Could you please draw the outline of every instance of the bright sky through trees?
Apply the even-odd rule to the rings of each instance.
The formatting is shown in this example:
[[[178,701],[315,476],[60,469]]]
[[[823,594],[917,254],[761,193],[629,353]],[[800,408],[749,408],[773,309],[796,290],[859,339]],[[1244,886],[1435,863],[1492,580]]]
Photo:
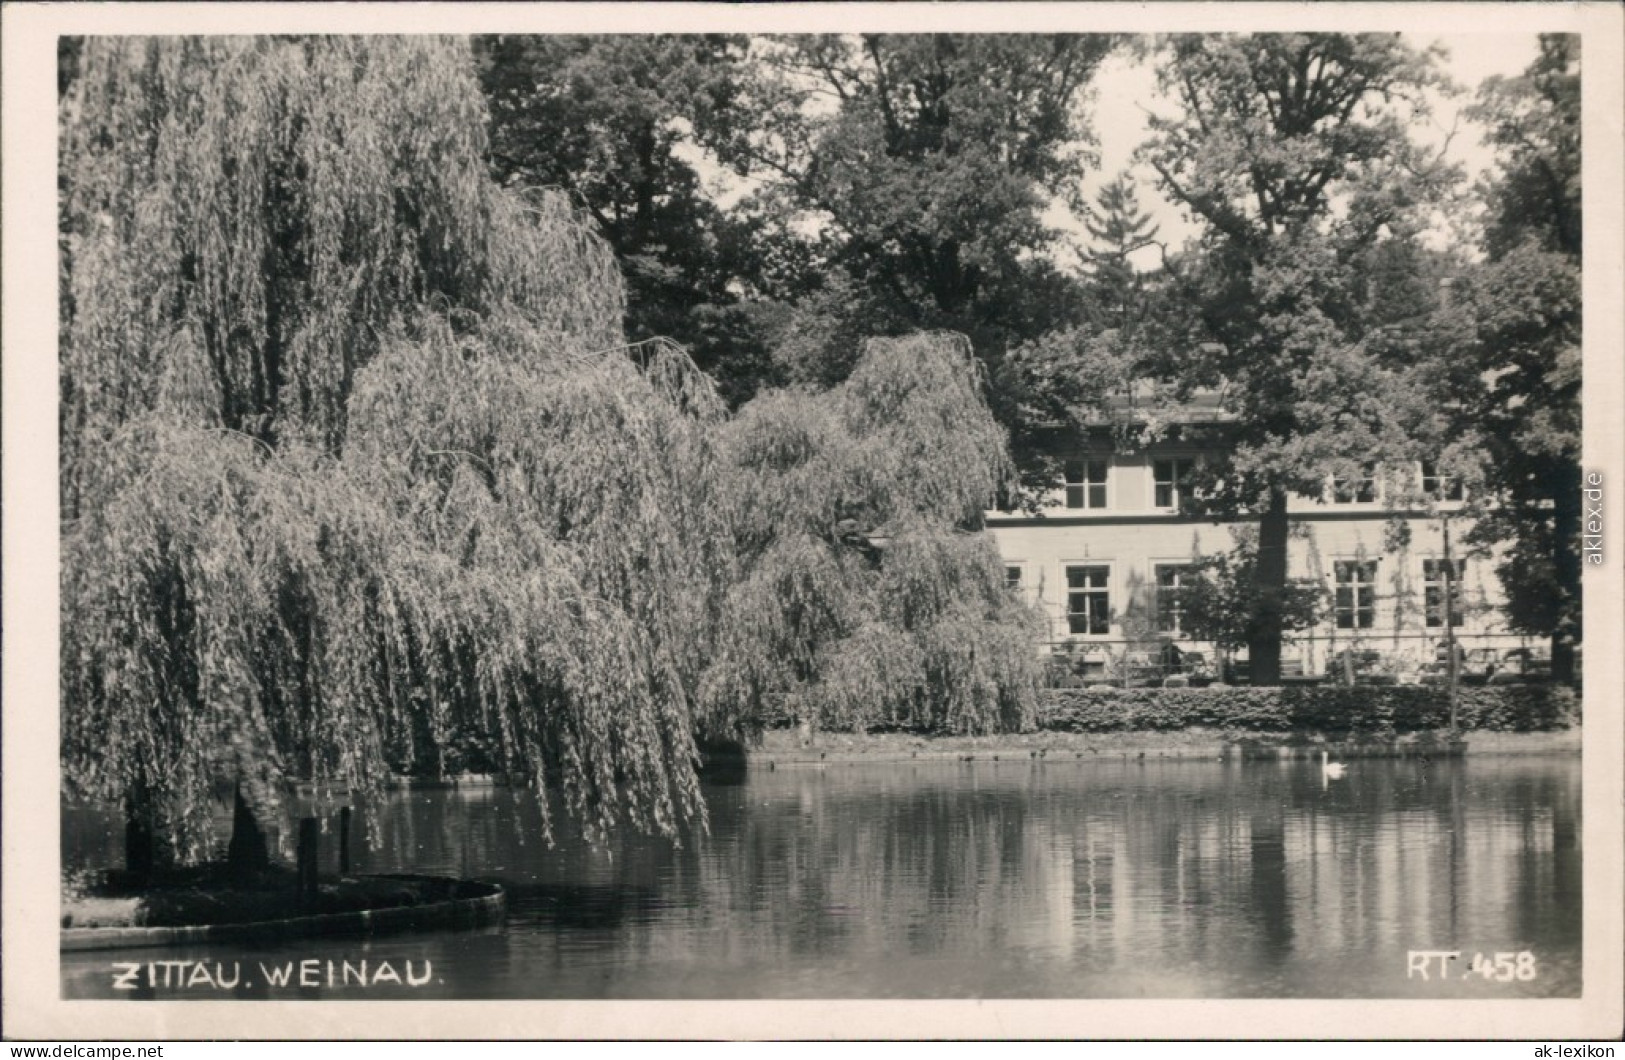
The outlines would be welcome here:
[[[1149,212],[1163,239],[1171,248],[1179,245],[1198,231],[1179,208],[1161,198],[1148,167],[1132,165],[1133,151],[1148,138],[1148,113],[1171,113],[1172,107],[1156,89],[1154,64],[1122,51],[1107,60],[1096,75],[1093,109],[1101,163],[1097,178],[1102,181],[1128,169],[1142,190],[1140,203]],[[1451,99],[1433,94],[1435,111],[1429,124],[1413,130],[1420,142],[1442,146],[1454,123],[1457,131],[1449,146],[1449,156],[1464,166],[1471,183],[1493,164],[1493,154],[1481,143],[1481,129],[1457,115],[1471,103],[1478,87],[1488,76],[1518,76],[1537,53],[1534,34],[1497,33],[1447,36],[1403,35],[1412,46],[1422,48],[1439,43],[1449,52],[1440,65],[1463,91]],[[1056,203],[1044,219],[1081,241],[1087,238],[1080,219],[1074,218],[1064,204]],[[1133,259],[1140,268],[1153,267],[1159,260],[1157,248],[1146,248]]]
[[[1089,103],[1101,163],[1092,183],[1101,184],[1127,169],[1143,190],[1142,203],[1156,223],[1161,239],[1173,248],[1198,231],[1176,206],[1161,198],[1148,167],[1132,165],[1133,151],[1149,137],[1147,120],[1151,112],[1169,113],[1171,107],[1156,89],[1154,63],[1126,51],[1107,57],[1096,74]],[[1413,47],[1424,48],[1438,43],[1448,51],[1441,66],[1463,91],[1451,99],[1434,96],[1435,112],[1428,126],[1414,131],[1422,142],[1442,146],[1454,125],[1456,132],[1449,145],[1449,156],[1463,165],[1471,183],[1493,164],[1493,157],[1481,142],[1481,129],[1457,115],[1471,103],[1479,85],[1490,76],[1516,76],[1525,69],[1536,53],[1536,38],[1532,32],[1436,35],[1402,34]],[[707,152],[689,143],[679,149],[679,155],[696,167],[715,201],[725,208],[737,203],[755,184],[721,168]],[[1044,216],[1046,222],[1068,234],[1068,240],[1081,247],[1086,237],[1082,221],[1058,200]],[[1146,248],[1132,259],[1139,268],[1151,268],[1159,261],[1157,248]],[[1070,267],[1080,260],[1068,249],[1057,248],[1063,262]]]

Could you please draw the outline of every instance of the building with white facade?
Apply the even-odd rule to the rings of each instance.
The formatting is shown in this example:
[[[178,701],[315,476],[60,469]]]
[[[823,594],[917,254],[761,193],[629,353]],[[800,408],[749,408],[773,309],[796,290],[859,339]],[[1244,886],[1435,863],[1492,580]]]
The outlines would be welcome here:
[[[1181,513],[1180,502],[1193,468],[1207,456],[1200,443],[1171,439],[1128,451],[1113,444],[1113,431],[1103,425],[1078,450],[1038,515],[990,511],[986,522],[1001,551],[1010,584],[1040,608],[1048,623],[1050,648],[1074,655],[1078,671],[1109,679],[1171,645],[1216,662],[1214,645],[1197,641],[1184,626],[1177,590],[1195,559],[1233,549],[1235,528],[1257,525],[1253,520],[1225,522]],[[1330,613],[1318,628],[1290,635],[1282,654],[1284,675],[1310,677],[1344,667],[1347,648],[1361,666],[1399,681],[1415,680],[1439,659],[1448,636],[1478,665],[1501,665],[1513,649],[1545,650],[1541,644],[1508,631],[1494,557],[1470,554],[1461,544],[1468,528],[1460,485],[1418,464],[1409,482],[1385,481],[1378,473],[1353,481],[1327,481],[1323,496],[1291,498],[1288,578],[1315,578],[1329,589]],[[1227,418],[1212,395],[1183,410],[1186,422],[1219,425]],[[1455,591],[1446,606],[1446,531],[1450,535]],[[1408,498],[1409,507],[1389,502],[1390,498]]]

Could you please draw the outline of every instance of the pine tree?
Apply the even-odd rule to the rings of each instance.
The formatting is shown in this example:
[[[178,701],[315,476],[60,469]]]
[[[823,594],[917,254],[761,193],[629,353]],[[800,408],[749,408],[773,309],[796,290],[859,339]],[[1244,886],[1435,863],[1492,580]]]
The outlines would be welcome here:
[[[1141,208],[1132,182],[1125,171],[1103,186],[1096,198],[1096,209],[1083,223],[1094,244],[1086,252],[1085,261],[1090,271],[1088,293],[1093,326],[1098,329],[1125,329],[1138,320],[1142,311],[1144,281],[1130,258],[1136,252],[1154,243],[1158,228],[1149,214]]]

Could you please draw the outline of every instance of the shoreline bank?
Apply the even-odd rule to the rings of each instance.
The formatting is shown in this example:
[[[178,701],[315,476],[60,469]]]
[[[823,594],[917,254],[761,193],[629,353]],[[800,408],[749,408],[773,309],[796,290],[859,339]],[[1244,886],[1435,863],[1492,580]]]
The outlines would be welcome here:
[[[1408,735],[1399,738],[1332,741],[1291,733],[1226,733],[1219,730],[1139,731],[1084,733],[1044,731],[990,736],[927,736],[905,733],[815,733],[807,743],[796,730],[769,730],[760,744],[744,748],[743,762],[752,768],[854,761],[875,762],[921,760],[1020,760],[1055,757],[1114,759],[1144,758],[1199,760],[1238,758],[1317,757],[1323,749],[1338,757],[1434,757],[1510,755],[1580,754],[1581,730],[1577,727],[1565,730],[1534,732],[1463,731],[1464,748],[1450,749],[1442,734]]]
[[[312,908],[301,908],[291,887],[243,893],[220,884],[182,888],[157,886],[130,890],[114,898],[93,894],[63,899],[59,947],[62,952],[235,942],[251,942],[348,934],[364,935],[442,927],[471,927],[496,922],[506,914],[506,891],[494,883],[409,873],[328,877],[323,886],[323,903]]]

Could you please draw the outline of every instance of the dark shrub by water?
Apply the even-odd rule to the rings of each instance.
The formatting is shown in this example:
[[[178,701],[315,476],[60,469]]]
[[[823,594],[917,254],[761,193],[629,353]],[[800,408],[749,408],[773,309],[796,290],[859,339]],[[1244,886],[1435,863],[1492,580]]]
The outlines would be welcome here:
[[[1045,730],[1081,732],[1173,730],[1197,727],[1267,732],[1303,730],[1362,733],[1410,732],[1447,727],[1449,720],[1448,698],[1442,689],[1416,686],[1320,687],[1239,687],[1118,689],[1107,687],[1046,690],[1041,701],[1039,724]],[[1463,730],[1540,731],[1565,728],[1579,720],[1578,696],[1565,686],[1536,686],[1465,687],[1459,691],[1458,724]]]

